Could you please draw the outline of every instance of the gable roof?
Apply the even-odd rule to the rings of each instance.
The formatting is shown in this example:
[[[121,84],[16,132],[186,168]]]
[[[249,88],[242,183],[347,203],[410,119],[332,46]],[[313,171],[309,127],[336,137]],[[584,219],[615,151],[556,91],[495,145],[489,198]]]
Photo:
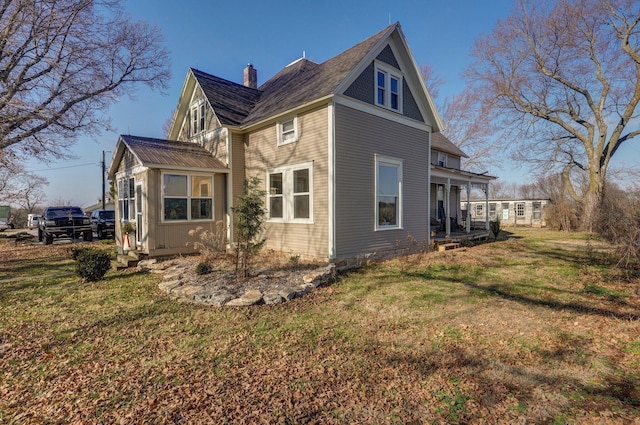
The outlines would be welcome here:
[[[465,153],[440,132],[433,132],[431,135],[431,143],[432,149],[439,151],[466,158],[470,157]]]
[[[301,59],[289,65],[258,88],[262,91],[262,96],[243,124],[248,125],[314,100],[333,94],[337,87],[374,47],[378,42],[387,37],[400,25],[396,23],[389,26],[383,30],[332,58],[320,64],[305,59]]]
[[[441,122],[431,98],[425,88],[400,28],[400,24],[396,22],[374,35],[320,64],[316,63],[305,58],[300,59],[287,66],[263,84],[257,90],[190,68],[183,89],[181,97],[186,96],[195,84],[199,85],[211,106],[221,125],[244,127],[252,125],[271,118],[290,110],[332,95],[339,91],[344,82],[355,77],[364,63],[368,63],[376,57],[371,55],[381,49],[392,37],[407,50],[409,73],[420,80],[418,90],[423,90],[426,96],[428,107],[436,129],[442,128]],[[179,116],[184,117],[186,111],[184,103],[179,101],[179,109],[174,117],[174,126]],[[172,127],[172,136],[177,135]]]
[[[194,143],[173,141],[153,138],[128,135],[121,135],[108,172],[109,178],[113,179],[126,147],[133,154],[142,166],[149,168],[160,168],[180,170],[201,170],[209,172],[228,172],[228,167],[220,160],[214,157],[203,147]]]
[[[240,124],[244,121],[260,98],[262,93],[261,91],[214,76],[190,67],[190,70],[203,91],[220,122],[222,126],[230,125],[234,126]]]

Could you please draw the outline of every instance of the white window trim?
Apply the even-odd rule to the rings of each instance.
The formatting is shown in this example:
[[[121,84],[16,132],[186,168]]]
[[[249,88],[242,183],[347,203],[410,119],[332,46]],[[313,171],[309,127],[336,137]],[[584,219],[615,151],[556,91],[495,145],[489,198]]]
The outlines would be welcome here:
[[[160,209],[159,213],[161,218],[161,223],[174,223],[197,222],[207,222],[215,220],[214,188],[214,174],[198,173],[192,173],[164,171],[161,174],[161,196]],[[186,196],[187,202],[187,219],[173,220],[165,220],[165,198],[176,199],[182,199],[185,197],[179,196],[169,196],[165,197],[164,184],[164,175],[178,175],[187,177],[187,192]],[[212,219],[191,219],[191,199],[212,199]],[[211,192],[210,196],[204,197],[192,196],[192,177],[205,177],[211,179]]]
[[[190,132],[190,136],[194,136],[204,131],[204,127],[206,126],[206,105],[204,100],[198,100],[191,103],[190,107],[189,126]],[[203,105],[205,107],[204,116],[203,118],[201,109]],[[194,127],[194,122],[197,123],[197,131]],[[194,121],[194,110],[197,119]]]
[[[293,223],[314,224],[313,217],[313,161],[308,162],[271,168],[266,170],[266,177],[265,181],[267,186],[267,213],[268,215],[267,222]],[[294,208],[293,171],[309,169],[309,218],[293,218]],[[271,174],[276,174],[281,172],[283,176],[283,187],[282,192],[283,204],[283,218],[271,218],[270,206],[270,201],[269,178]]]
[[[525,217],[526,215],[526,206],[524,202],[517,202],[515,205],[516,218],[517,217]]]
[[[277,146],[287,145],[288,144],[297,142],[299,137],[298,126],[298,118],[296,115],[295,117],[279,121],[277,124]],[[294,138],[284,141],[284,135],[283,128],[284,124],[293,120],[293,130]]]
[[[401,72],[381,62],[375,61],[374,84],[374,104],[385,109],[402,114],[403,112],[403,76]],[[398,108],[394,110],[391,106],[391,77],[392,77],[398,80]],[[384,104],[380,104],[378,101],[378,72],[381,72],[385,74],[385,87]]]
[[[137,183],[135,177],[131,175],[124,175],[117,179],[117,206],[119,214],[119,220],[121,223],[130,222],[135,222],[136,208],[135,187]],[[121,197],[122,191],[122,186],[125,180],[127,181],[128,189],[125,197]],[[128,217],[124,217],[124,204],[126,201]],[[131,198],[131,187],[134,186],[134,196]]]
[[[403,229],[403,161],[399,159],[379,155],[375,154],[375,193],[374,216],[375,230],[378,231]],[[378,171],[381,164],[395,167],[397,168],[398,186],[397,191],[398,200],[397,225],[380,225],[379,222],[378,212],[379,204],[379,193],[378,189],[379,181]]]

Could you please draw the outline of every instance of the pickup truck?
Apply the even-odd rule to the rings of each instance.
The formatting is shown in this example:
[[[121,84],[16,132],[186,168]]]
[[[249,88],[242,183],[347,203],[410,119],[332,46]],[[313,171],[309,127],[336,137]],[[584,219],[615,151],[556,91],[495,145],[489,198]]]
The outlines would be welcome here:
[[[46,208],[39,223],[38,232],[38,240],[42,242],[44,238],[45,245],[49,245],[53,243],[54,238],[65,237],[77,238],[82,234],[84,241],[92,241],[93,237],[90,222],[90,218],[84,214],[81,208],[72,206],[58,206],[56,207],[50,207]]]

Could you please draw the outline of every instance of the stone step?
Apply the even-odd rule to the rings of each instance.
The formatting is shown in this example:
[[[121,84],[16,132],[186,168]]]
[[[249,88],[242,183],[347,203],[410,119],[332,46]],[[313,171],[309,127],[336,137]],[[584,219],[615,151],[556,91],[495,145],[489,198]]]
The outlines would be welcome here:
[[[118,269],[128,268],[132,267],[136,267],[138,263],[140,260],[129,254],[118,254],[117,256],[117,260],[122,266],[123,267],[118,267]]]

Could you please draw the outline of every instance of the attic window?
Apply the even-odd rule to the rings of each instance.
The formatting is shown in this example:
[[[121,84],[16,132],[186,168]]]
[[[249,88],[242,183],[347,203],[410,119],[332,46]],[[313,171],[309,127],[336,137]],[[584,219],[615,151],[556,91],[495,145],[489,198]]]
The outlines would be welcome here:
[[[375,77],[376,81],[375,87],[376,93],[375,92],[376,105],[398,112],[402,112],[401,108],[402,102],[402,94],[401,90],[402,86],[402,77],[400,73],[392,68],[383,64],[376,63]]]
[[[199,102],[191,106],[191,134],[192,136],[204,131],[205,127],[206,107],[205,102]]]
[[[278,146],[286,144],[295,142],[298,140],[297,117],[293,117],[293,118],[279,122],[278,125]]]

